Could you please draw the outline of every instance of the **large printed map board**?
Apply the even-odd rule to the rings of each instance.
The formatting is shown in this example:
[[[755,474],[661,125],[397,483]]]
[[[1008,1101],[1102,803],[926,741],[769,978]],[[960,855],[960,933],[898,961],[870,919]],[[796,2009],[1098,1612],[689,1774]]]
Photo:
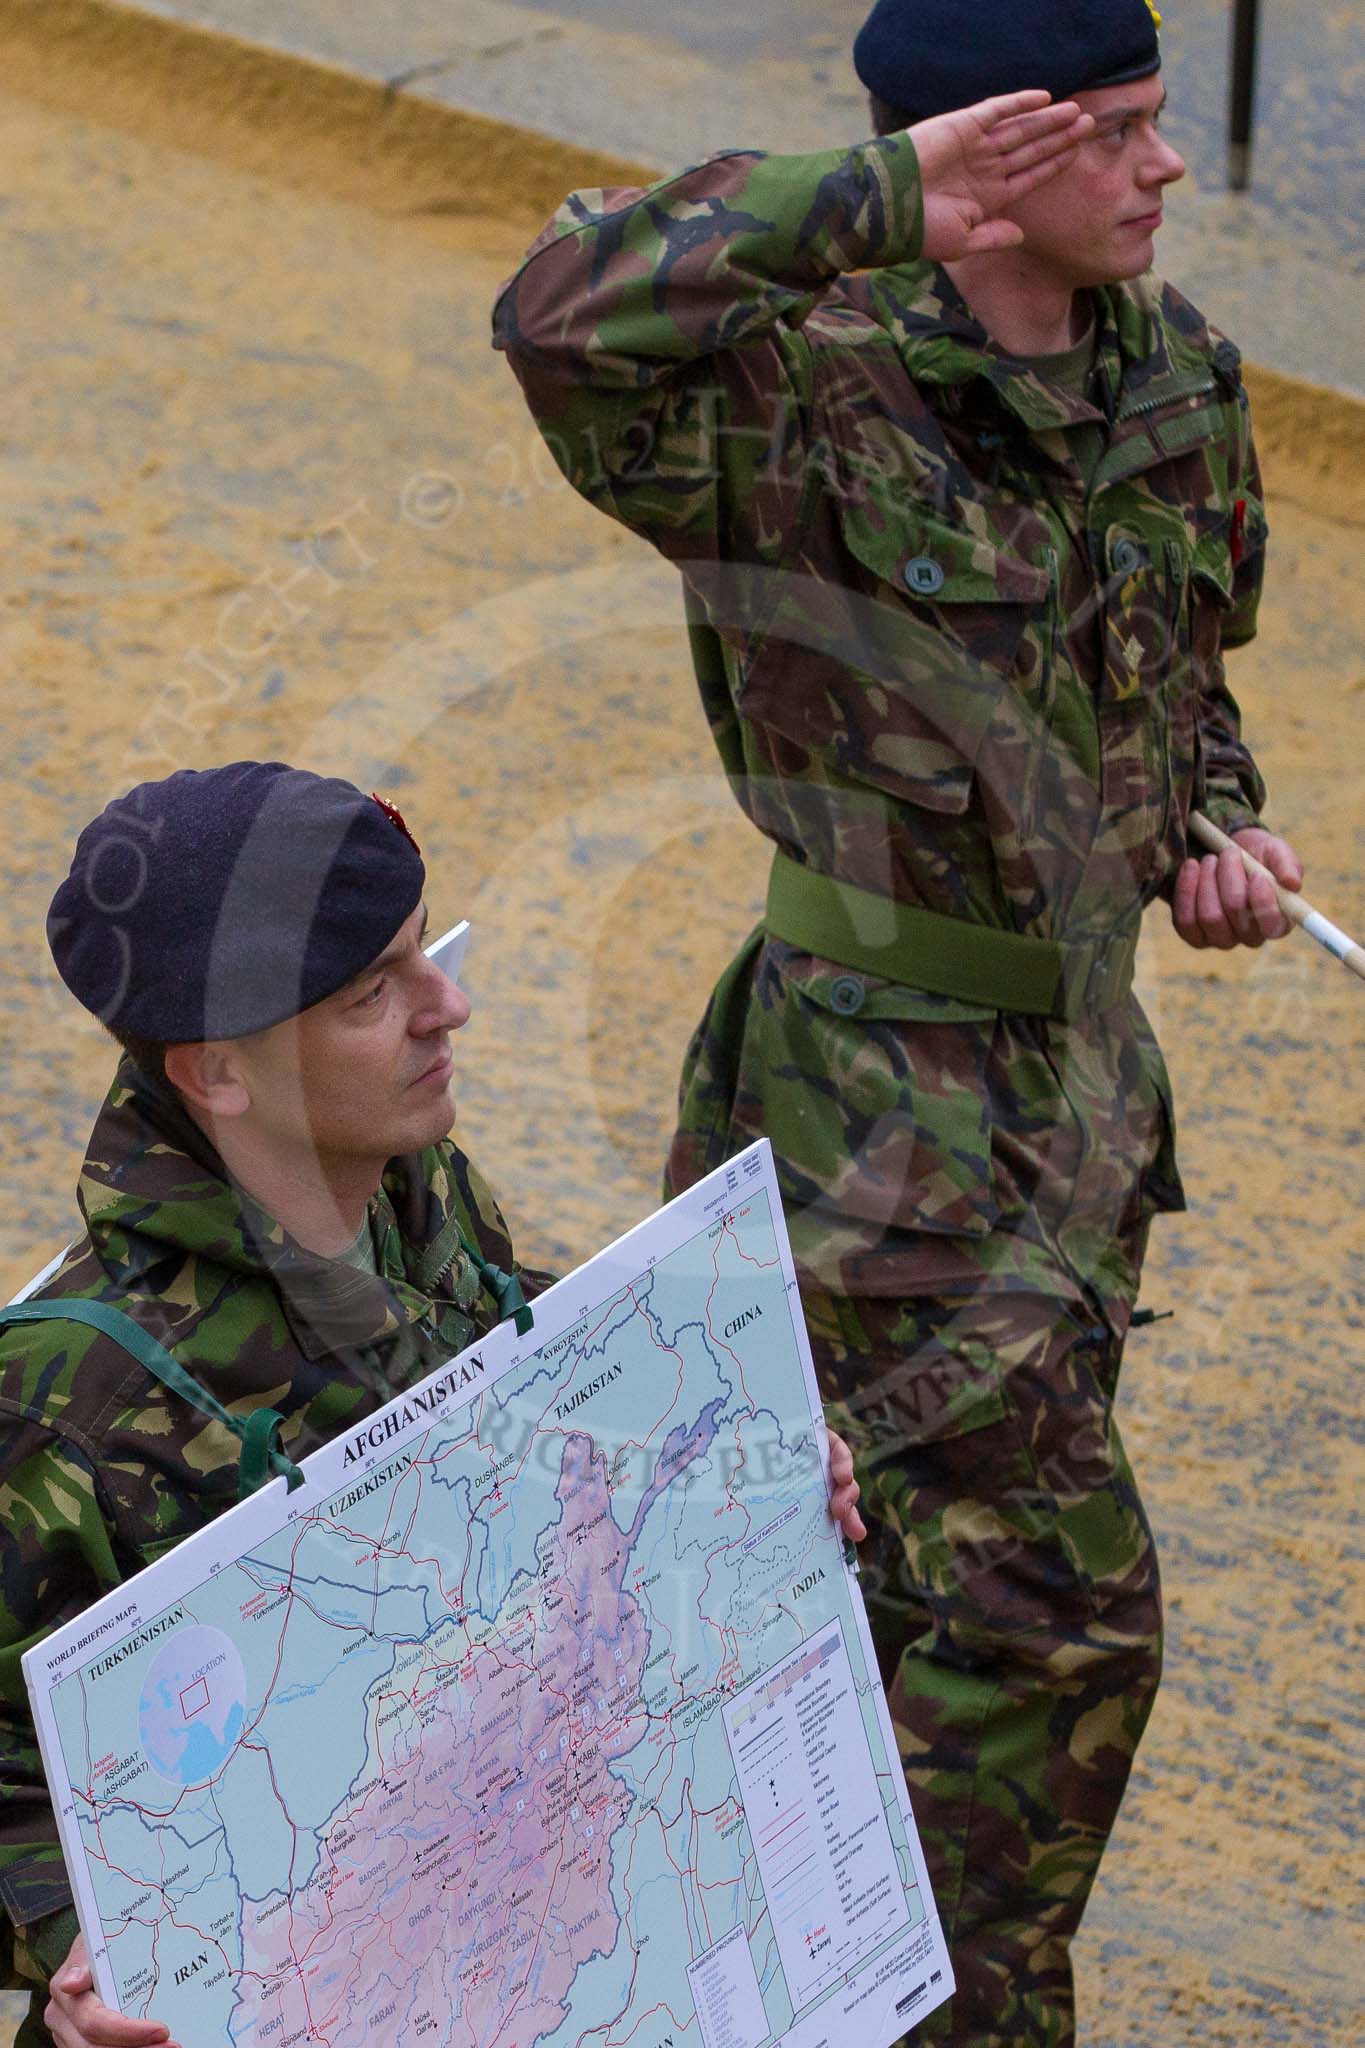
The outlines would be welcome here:
[[[24,1658],[61,1834],[101,1995],[125,2013],[159,2019],[193,2048],[450,2044],[450,2048],[885,2048],[949,1995],[951,1978],[904,1790],[854,1572],[827,1511],[827,1444],[767,1145],[755,1146],[541,1297],[527,1336],[506,1325],[306,1463],[301,1488],[274,1481]]]

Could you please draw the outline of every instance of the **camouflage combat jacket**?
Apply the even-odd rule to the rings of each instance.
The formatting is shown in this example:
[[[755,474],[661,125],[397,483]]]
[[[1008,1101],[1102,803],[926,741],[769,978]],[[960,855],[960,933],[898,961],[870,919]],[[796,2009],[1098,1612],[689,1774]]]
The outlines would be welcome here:
[[[382,1278],[307,1252],[225,1178],[223,1166],[196,1126],[125,1061],[95,1125],[77,1194],[86,1228],[38,1299],[85,1297],[110,1302],[149,1330],[195,1380],[238,1416],[266,1406],[282,1413],[281,1446],[296,1461],[375,1411],[498,1321],[498,1309],[460,1235],[491,1265],[512,1269],[511,1243],[488,1187],[450,1142],[391,1163],[369,1212]],[[236,1502],[240,1442],[228,1429],[169,1392],[119,1346],[83,1325],[54,1321],[0,1330],[0,1726],[3,1737],[0,1818],[0,1955],[6,1982],[47,1975],[75,1929],[60,1917],[70,1901],[20,1666],[23,1651]]]
[[[1149,281],[1097,292],[1098,403],[1070,398],[994,346],[941,268],[917,260],[923,213],[914,149],[903,136],[814,157],[727,154],[650,189],[571,196],[499,299],[494,325],[555,459],[586,499],[644,536],[678,565],[703,703],[734,794],[751,819],[794,861],[884,898],[1030,937],[1090,942],[1132,932],[1146,904],[1170,889],[1195,804],[1231,831],[1255,822],[1265,795],[1224,680],[1223,651],[1253,636],[1264,554],[1265,519],[1238,355],[1176,291]],[[1153,1209],[1180,1206],[1165,1066],[1132,998],[1061,1025],[856,974],[757,933],[718,989],[689,1054],[672,1178],[686,1182],[760,1130],[773,1138],[802,1270],[814,1283],[857,1294],[1024,1280],[1099,1297],[1121,1321],[1136,1283],[1133,1247]],[[1076,460],[1075,428],[1104,436],[1097,468]]]

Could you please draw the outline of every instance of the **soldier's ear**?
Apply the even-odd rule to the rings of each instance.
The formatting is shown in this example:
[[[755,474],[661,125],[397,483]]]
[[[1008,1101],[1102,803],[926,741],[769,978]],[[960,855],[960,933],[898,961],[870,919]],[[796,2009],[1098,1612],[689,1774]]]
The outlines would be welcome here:
[[[218,1120],[240,1117],[250,1108],[251,1098],[231,1041],[181,1044],[168,1047],[165,1056],[165,1069],[168,1081],[175,1087],[190,1108],[201,1115]]]

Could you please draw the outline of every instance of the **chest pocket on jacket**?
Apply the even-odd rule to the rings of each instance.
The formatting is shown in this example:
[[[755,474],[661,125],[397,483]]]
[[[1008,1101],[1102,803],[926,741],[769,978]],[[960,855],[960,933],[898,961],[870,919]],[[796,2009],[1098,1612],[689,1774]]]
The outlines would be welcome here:
[[[775,601],[745,647],[739,682],[739,707],[746,716],[825,758],[835,771],[933,811],[960,814],[967,805],[978,755],[1003,692],[1021,661],[1021,647],[1031,610],[1046,605],[1050,588],[1047,571],[1024,563],[941,518],[907,493],[869,482],[852,494],[823,496],[793,572],[774,579]]]
[[[1243,499],[1241,512],[1228,512],[1201,534],[1186,557],[1187,575],[1181,624],[1185,679],[1185,701],[1172,703],[1171,755],[1178,788],[1181,771],[1187,773],[1192,805],[1202,807],[1205,802],[1206,741],[1217,747],[1220,730],[1233,739],[1236,713],[1223,682],[1223,649],[1236,646],[1254,630],[1255,603],[1254,582],[1249,595],[1238,573],[1238,559],[1247,560],[1264,548],[1267,528],[1263,506],[1256,499]],[[1188,809],[1178,819],[1183,829]]]
[[[1191,557],[1191,648],[1197,663],[1215,661],[1225,645],[1236,645],[1250,636],[1251,623],[1240,616],[1248,607],[1247,593],[1238,572],[1239,563],[1250,563],[1265,547],[1268,529],[1264,507],[1258,499],[1248,496],[1239,500],[1237,509],[1224,511],[1196,540]],[[1254,596],[1248,601],[1254,614]]]
[[[1220,659],[1223,628],[1233,603],[1233,567],[1228,542],[1218,537],[1202,537],[1183,563],[1187,578],[1183,594],[1184,606],[1181,624],[1184,648],[1189,658],[1190,696],[1197,698],[1203,679],[1211,674]]]

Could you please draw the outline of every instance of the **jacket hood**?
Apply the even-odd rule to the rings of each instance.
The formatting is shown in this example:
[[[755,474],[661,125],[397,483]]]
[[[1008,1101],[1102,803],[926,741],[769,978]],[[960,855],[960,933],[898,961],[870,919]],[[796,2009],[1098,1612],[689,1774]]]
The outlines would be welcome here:
[[[229,1178],[221,1158],[174,1097],[125,1059],[121,1064],[95,1122],[77,1188],[77,1201],[97,1257],[111,1278],[126,1286],[144,1286],[158,1266],[191,1253],[207,1256],[230,1272],[258,1272],[263,1265],[265,1245],[284,1234]]]
[[[118,1292],[179,1300],[191,1312],[182,1332],[227,1289],[264,1278],[277,1290],[293,1334],[306,1355],[384,1340],[431,1309],[429,1293],[391,1275],[382,1279],[308,1251],[230,1177],[222,1159],[176,1098],[124,1059],[94,1125],[76,1194],[94,1258]],[[379,1198],[388,1241],[406,1257],[427,1247],[425,1225],[433,1208],[422,1173],[425,1156],[391,1162]],[[194,1266],[192,1286],[181,1275],[191,1261]]]

